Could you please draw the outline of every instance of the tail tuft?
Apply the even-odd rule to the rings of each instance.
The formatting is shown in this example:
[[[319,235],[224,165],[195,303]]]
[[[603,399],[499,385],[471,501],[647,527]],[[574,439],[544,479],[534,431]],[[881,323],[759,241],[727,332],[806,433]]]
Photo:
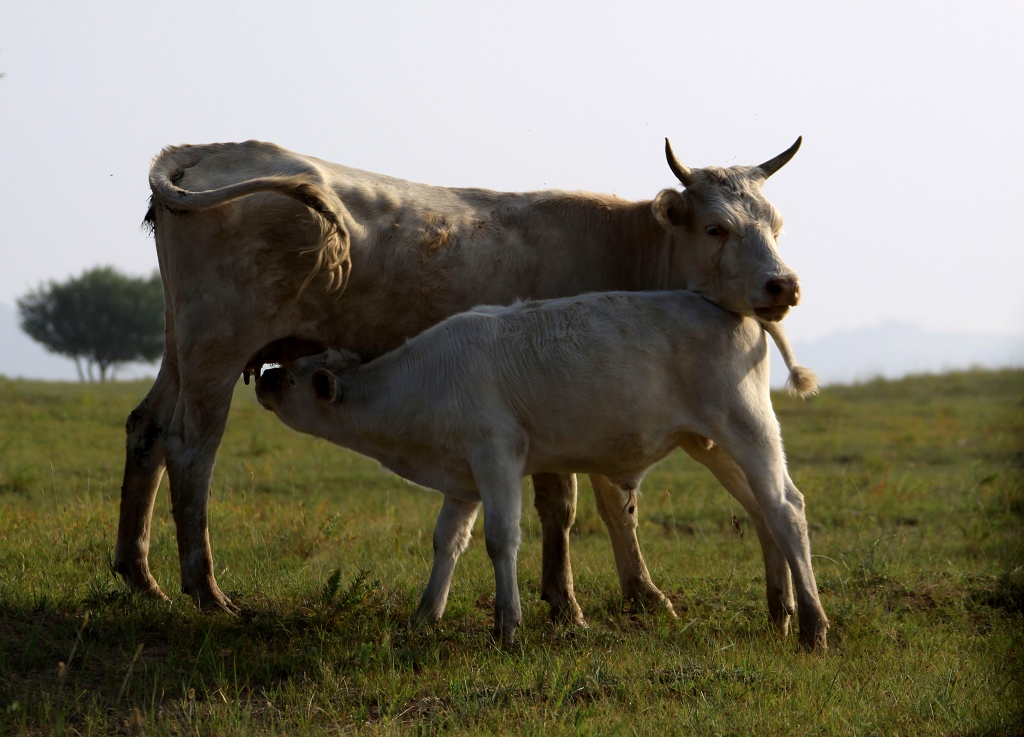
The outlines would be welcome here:
[[[819,381],[815,372],[805,367],[797,365],[792,365],[786,385],[787,393],[793,396],[804,398],[817,394],[819,390]]]

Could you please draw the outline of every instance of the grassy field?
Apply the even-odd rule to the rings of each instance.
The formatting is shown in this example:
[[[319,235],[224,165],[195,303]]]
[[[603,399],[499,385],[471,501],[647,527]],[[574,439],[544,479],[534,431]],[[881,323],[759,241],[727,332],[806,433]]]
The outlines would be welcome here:
[[[201,614],[180,594],[169,604],[134,598],[109,571],[116,529],[126,415],[148,389],[144,384],[79,385],[0,381],[0,733],[234,735],[366,733],[673,734],[1024,735],[1024,371],[964,373],[832,388],[808,402],[776,397],[793,479],[806,495],[816,573],[831,624],[828,653],[809,656],[767,625],[760,547],[742,511],[703,468],[676,453],[649,474],[641,502],[641,540],[654,579],[673,601],[679,619],[632,610],[621,601],[610,546],[585,480],[572,541],[576,592],[590,628],[555,627],[539,597],[540,531],[527,483],[519,570],[524,612],[518,647],[504,652],[490,640],[493,575],[479,528],[456,573],[447,614],[436,626],[411,630],[407,624],[429,572],[432,527],[441,499],[383,472],[373,462],[289,431],[256,405],[251,387],[239,387],[212,487],[211,530],[219,583],[241,608],[240,616]],[[177,559],[165,480],[157,504],[150,562],[168,594],[178,588]]]

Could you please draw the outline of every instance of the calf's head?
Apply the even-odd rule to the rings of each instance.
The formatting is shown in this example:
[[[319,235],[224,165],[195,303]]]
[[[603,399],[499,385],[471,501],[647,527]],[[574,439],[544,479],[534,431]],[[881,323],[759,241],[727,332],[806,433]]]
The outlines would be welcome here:
[[[256,395],[259,402],[265,409],[275,412],[286,425],[298,431],[330,439],[338,421],[332,410],[332,405],[340,398],[342,381],[346,372],[359,366],[361,362],[359,356],[348,351],[329,350],[324,353],[298,359],[286,367],[273,368],[263,372],[256,382]]]
[[[662,191],[651,204],[658,223],[674,238],[673,248],[680,248],[686,251],[673,259],[674,274],[681,275],[683,285],[731,311],[765,321],[781,320],[791,307],[799,303],[800,291],[797,276],[782,260],[776,247],[782,224],[781,216],[760,192],[763,183],[794,156],[802,140],[798,138],[794,145],[778,156],[756,167],[743,167],[690,169],[678,162],[666,138],[666,155],[670,168],[685,188],[682,192],[671,189]]]

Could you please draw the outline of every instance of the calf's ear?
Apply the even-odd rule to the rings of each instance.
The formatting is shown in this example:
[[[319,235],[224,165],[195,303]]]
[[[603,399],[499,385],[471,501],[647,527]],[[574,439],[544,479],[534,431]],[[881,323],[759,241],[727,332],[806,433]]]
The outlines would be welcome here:
[[[317,369],[312,375],[311,380],[314,394],[319,400],[327,402],[334,402],[337,395],[337,383],[335,375],[331,371],[324,369]]]
[[[689,204],[684,194],[672,189],[667,189],[660,192],[652,203],[652,210],[655,217],[661,226],[667,230],[683,227],[689,208]]]

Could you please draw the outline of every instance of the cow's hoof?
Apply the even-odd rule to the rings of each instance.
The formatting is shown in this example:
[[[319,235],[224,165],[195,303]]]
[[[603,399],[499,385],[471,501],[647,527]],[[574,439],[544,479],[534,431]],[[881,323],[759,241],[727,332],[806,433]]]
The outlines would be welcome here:
[[[234,616],[241,612],[241,608],[226,597],[222,599],[212,603],[201,602],[199,606],[203,611],[210,612],[215,612],[228,614]]]
[[[207,612],[221,612],[234,615],[240,612],[240,607],[236,606],[218,587],[214,586],[201,593],[194,592],[183,588],[183,593],[187,594],[193,598],[200,609]]]
[[[663,611],[668,619],[678,619],[671,602],[663,593],[655,589],[654,591],[646,592],[633,596],[627,598],[628,603],[642,611],[648,611],[655,612],[660,610]]]
[[[559,625],[576,626],[586,627],[587,625],[583,615],[581,609],[575,599],[564,600],[556,605],[553,601],[549,600],[550,610],[550,618],[552,622]]]
[[[782,637],[788,636],[791,619],[791,616],[788,612],[783,611],[779,612],[771,612],[769,616],[770,622],[774,630]]]
[[[141,596],[166,601],[170,601],[169,597],[163,592],[155,579],[148,570],[148,565],[136,563],[134,565],[126,561],[110,562],[110,569],[122,579],[130,590]]]
[[[799,638],[801,647],[810,652],[823,652],[827,650],[827,624],[823,626],[803,627],[801,625]]]

